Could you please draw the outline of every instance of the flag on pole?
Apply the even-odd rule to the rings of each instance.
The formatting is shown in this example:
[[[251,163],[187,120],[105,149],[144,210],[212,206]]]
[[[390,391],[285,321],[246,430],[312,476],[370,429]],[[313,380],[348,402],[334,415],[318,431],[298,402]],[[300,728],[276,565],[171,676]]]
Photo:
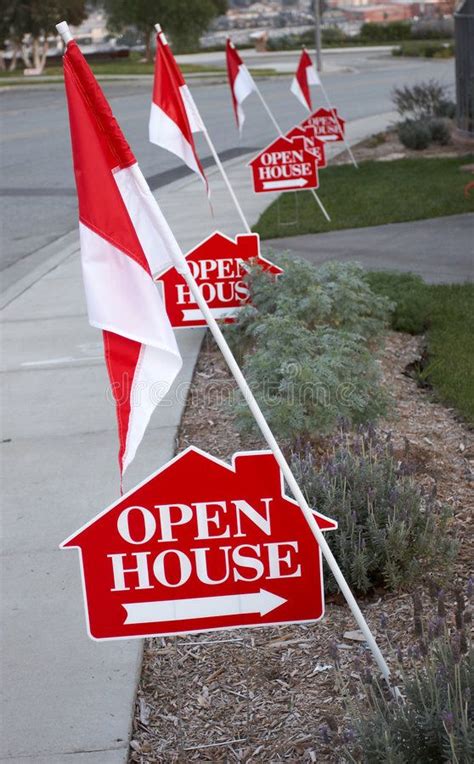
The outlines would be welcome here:
[[[228,78],[229,84],[231,91],[233,106],[237,125],[241,135],[243,126],[245,120],[245,116],[242,108],[242,104],[249,95],[257,90],[253,79],[231,40],[228,37],[226,47],[226,55]]]
[[[181,256],[178,245],[150,190],[98,84],[76,43],[70,40],[64,58],[64,75],[69,114],[73,159],[78,198],[82,269],[90,324],[102,330],[107,368],[116,405],[119,437],[119,460],[121,476],[133,459],[156,404],[168,391],[182,364],[181,358],[170,323],[152,276],[173,264],[172,255]]]
[[[320,85],[321,83],[319,76],[309,55],[305,49],[303,49],[300,58],[296,73],[291,85],[291,91],[306,108],[310,111],[312,110],[312,105],[310,91],[310,85]]]
[[[207,179],[197,153],[193,136],[195,132],[204,131],[204,127],[195,103],[163,33],[159,32],[157,36],[154,81],[149,126],[149,138],[151,142],[175,154],[183,160],[188,167],[199,175],[203,182],[209,196],[209,188]]]

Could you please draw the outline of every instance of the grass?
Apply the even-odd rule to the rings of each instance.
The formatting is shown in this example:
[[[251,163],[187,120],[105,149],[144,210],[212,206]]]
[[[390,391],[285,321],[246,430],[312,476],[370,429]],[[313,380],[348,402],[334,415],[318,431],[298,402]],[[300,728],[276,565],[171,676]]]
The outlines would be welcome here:
[[[396,305],[392,320],[392,328],[416,334],[426,331],[427,341],[427,358],[419,372],[419,380],[432,386],[438,398],[446,404],[454,407],[469,423],[474,424],[474,342],[474,284],[468,283],[457,285],[429,285],[416,275],[381,272],[371,272],[368,276],[371,286],[375,292],[388,296]]]
[[[284,237],[292,235],[323,232],[432,218],[474,211],[474,194],[465,199],[463,190],[470,177],[459,169],[461,165],[474,162],[474,154],[462,157],[448,158],[414,158],[383,162],[368,161],[360,163],[358,171],[352,165],[332,166],[321,171],[318,194],[332,219],[329,224],[322,216],[310,191],[298,192],[298,205],[295,210],[295,198],[293,193],[283,194],[264,211],[254,229],[263,239]],[[296,217],[296,223],[289,228],[288,223],[294,222]]]
[[[141,54],[132,51],[129,57],[97,61],[91,60],[90,64],[94,74],[98,76],[109,75],[152,75],[154,71],[154,62],[143,62]],[[181,64],[180,68],[184,74],[209,74],[226,75],[225,67],[195,64]],[[62,67],[59,63],[46,67],[42,76],[62,76]],[[19,66],[14,72],[6,71],[0,72],[0,81],[23,76],[23,69]],[[278,73],[272,68],[264,69],[249,69],[254,76],[272,76]],[[26,82],[35,82],[35,77],[25,77]]]

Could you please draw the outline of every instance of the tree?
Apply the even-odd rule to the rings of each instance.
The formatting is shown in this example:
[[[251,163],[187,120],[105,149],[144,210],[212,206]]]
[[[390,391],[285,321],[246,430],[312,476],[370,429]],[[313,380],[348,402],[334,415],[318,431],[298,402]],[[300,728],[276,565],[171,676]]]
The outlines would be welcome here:
[[[103,0],[103,6],[108,18],[109,27],[116,31],[121,31],[128,26],[133,26],[138,30],[145,40],[145,56],[147,61],[151,59],[151,41],[154,25],[159,22],[172,39],[177,50],[181,50],[197,46],[200,34],[206,29],[213,18],[225,12],[227,8],[227,0]]]
[[[27,67],[31,65],[30,57],[25,45],[25,37],[31,36],[31,52],[33,65],[40,73],[44,69],[48,47],[48,36],[56,33],[55,26],[57,22],[66,19],[71,25],[79,25],[87,15],[85,0],[9,0],[0,2],[0,12],[3,18],[0,30],[3,43],[7,38],[13,46],[13,56],[11,68],[15,68],[17,55],[20,51]]]

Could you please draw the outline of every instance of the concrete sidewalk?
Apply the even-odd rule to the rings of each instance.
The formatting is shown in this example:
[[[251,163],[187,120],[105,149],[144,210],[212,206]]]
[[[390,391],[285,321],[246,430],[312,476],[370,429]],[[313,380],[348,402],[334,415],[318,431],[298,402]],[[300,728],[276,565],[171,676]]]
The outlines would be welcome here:
[[[13,763],[60,764],[77,760],[89,764],[121,764],[127,760],[129,735],[142,649],[141,640],[95,643],[86,636],[78,556],[76,551],[59,551],[57,544],[118,497],[117,442],[114,407],[106,401],[107,380],[100,334],[87,323],[76,234],[70,233],[60,244],[43,250],[44,261],[9,289],[2,319],[4,397],[2,447],[3,495],[1,582],[2,596],[1,657],[0,759]],[[233,236],[243,228],[220,178],[210,172],[213,195],[213,219],[199,179],[187,178],[159,190],[156,195],[185,252],[217,228]],[[178,397],[171,392],[154,415],[138,454],[126,477],[126,490],[173,456],[177,429],[185,402],[184,394],[190,383],[203,332],[190,330],[178,333],[185,364],[177,383],[182,394]],[[242,157],[227,164],[229,175],[252,225],[273,196],[251,194],[249,171]],[[386,114],[349,124],[349,139],[357,140],[384,128],[393,116]]]
[[[429,283],[460,283],[474,280],[474,214],[464,214],[433,219],[338,231],[321,234],[312,234],[266,240],[262,244],[262,251],[289,251],[317,265],[332,259],[343,262],[357,261],[368,269],[412,272],[419,275]]]

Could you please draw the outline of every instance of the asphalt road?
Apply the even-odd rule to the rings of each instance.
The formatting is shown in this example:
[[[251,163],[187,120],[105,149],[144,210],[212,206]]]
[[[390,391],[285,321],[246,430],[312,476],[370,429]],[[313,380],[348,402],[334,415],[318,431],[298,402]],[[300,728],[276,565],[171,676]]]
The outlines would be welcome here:
[[[2,241],[0,267],[3,271],[74,228],[78,219],[71,160],[66,106],[62,84],[0,90],[1,127],[0,144],[0,179]],[[325,76],[326,87],[342,115],[349,120],[387,112],[393,109],[389,95],[395,85],[409,84],[433,78],[452,87],[454,79],[454,62],[416,59],[399,59],[383,53],[361,51],[330,56],[330,63],[343,68]],[[103,82],[104,90],[144,173],[154,188],[167,184],[183,171],[181,164],[169,153],[149,144],[147,134],[151,81]],[[241,143],[233,120],[227,84],[210,84],[200,80],[190,86],[219,152],[227,157],[261,147],[275,135],[257,97],[250,97],[246,103],[246,122]],[[289,92],[290,77],[281,77],[261,80],[260,87],[285,130],[304,117],[304,110]],[[198,151],[204,159],[209,157],[209,151],[201,136],[198,136]],[[9,281],[7,271],[1,281]]]

